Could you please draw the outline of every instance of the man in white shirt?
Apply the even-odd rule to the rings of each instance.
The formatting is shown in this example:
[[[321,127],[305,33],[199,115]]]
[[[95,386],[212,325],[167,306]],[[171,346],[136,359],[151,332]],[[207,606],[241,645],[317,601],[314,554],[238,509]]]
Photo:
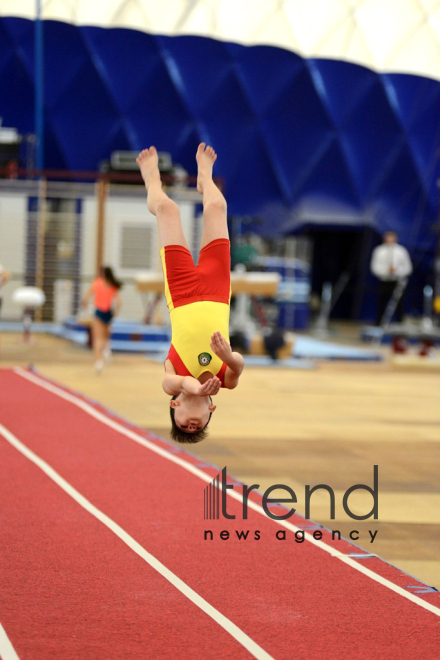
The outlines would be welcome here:
[[[371,271],[379,280],[379,301],[376,320],[376,325],[380,325],[387,306],[393,294],[398,282],[408,277],[412,272],[412,264],[408,251],[402,246],[397,243],[398,238],[396,233],[392,231],[387,231],[383,236],[383,243],[373,250],[371,261]],[[400,298],[396,308],[397,322],[402,323],[404,312],[403,295]]]

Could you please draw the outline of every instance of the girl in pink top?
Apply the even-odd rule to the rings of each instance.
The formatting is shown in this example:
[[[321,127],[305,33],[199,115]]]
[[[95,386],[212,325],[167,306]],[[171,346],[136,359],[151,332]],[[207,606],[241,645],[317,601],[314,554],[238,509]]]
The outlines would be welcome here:
[[[94,296],[95,311],[91,326],[92,334],[93,346],[96,358],[95,369],[98,374],[102,372],[104,364],[104,360],[109,361],[111,355],[110,348],[110,327],[113,316],[119,313],[121,302],[119,291],[122,285],[115,277],[111,268],[107,266],[100,269],[100,276],[95,279],[85,295],[82,304],[83,308],[86,308],[90,299]]]

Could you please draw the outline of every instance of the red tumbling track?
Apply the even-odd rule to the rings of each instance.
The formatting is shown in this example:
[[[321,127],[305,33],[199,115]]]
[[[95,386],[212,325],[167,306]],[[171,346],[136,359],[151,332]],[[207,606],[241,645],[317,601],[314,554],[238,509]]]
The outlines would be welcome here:
[[[383,584],[310,542],[296,543],[293,531],[286,530],[286,541],[277,540],[275,534],[284,527],[251,509],[247,522],[242,520],[240,502],[228,496],[228,512],[237,516],[237,520],[204,520],[204,490],[208,483],[198,476],[201,472],[211,480],[220,471],[154,436],[137,429],[94,404],[87,405],[165,453],[165,457],[158,454],[38,384],[50,382],[38,375],[33,383],[19,373],[0,371],[0,424],[187,585],[257,644],[257,652],[250,652],[209,615],[176,588],[6,439],[0,428],[0,459],[3,466],[1,520],[3,542],[2,555],[0,621],[20,660],[129,659],[169,658],[174,660],[267,657],[290,660],[365,660],[436,659],[440,657],[440,594],[375,557],[352,561],[386,579]],[[333,541],[326,531],[322,541],[343,554],[364,552],[346,541]],[[251,531],[247,540],[237,540],[235,529]],[[409,585],[426,592],[417,594],[416,603],[404,596],[415,591]],[[288,521],[301,528],[306,521],[296,515]],[[196,468],[195,475],[166,456]],[[387,580],[405,591],[399,594],[387,586]],[[214,532],[214,540],[203,540],[207,528]],[[232,533],[227,541],[218,536],[222,529]],[[262,498],[253,492],[251,500],[258,504]],[[260,540],[254,540],[254,530],[260,531]]]

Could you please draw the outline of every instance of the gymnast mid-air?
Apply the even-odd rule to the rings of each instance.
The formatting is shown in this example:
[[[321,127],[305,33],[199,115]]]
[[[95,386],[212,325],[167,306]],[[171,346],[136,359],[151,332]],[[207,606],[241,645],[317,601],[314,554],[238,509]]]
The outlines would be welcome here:
[[[178,442],[194,443],[204,439],[207,434],[206,428],[216,407],[211,398],[223,387],[229,389],[237,387],[244,365],[243,356],[231,350],[229,343],[230,284],[230,246],[227,222],[227,208],[225,198],[212,179],[212,169],[217,156],[212,147],[200,143],[196,156],[198,167],[197,189],[203,196],[203,215],[204,225],[198,265],[195,266],[182,229],[179,207],[163,192],[158,165],[158,155],[155,147],[143,150],[137,159],[147,191],[148,208],[157,220],[165,285],[165,294],[170,315],[172,331],[171,345],[165,364],[165,374],[162,385],[166,394],[170,395],[171,437]]]

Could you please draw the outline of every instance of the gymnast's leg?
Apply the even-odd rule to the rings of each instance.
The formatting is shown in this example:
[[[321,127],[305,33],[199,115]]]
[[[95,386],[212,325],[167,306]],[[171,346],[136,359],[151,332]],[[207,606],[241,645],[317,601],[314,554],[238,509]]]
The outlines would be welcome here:
[[[203,208],[204,226],[201,244],[201,249],[214,240],[223,238],[229,239],[227,223],[227,208],[226,201],[220,190],[214,182],[212,176],[213,165],[217,157],[215,151],[209,146],[206,147],[205,143],[201,143],[198,148],[196,156],[198,167],[198,172],[197,187],[199,192],[203,194]]]
[[[139,167],[147,190],[147,199],[148,207],[151,213],[156,216],[159,234],[160,248],[170,245],[180,245],[188,248],[181,224],[180,212],[176,203],[169,198],[163,190],[158,167],[158,159],[157,152],[155,147],[143,150],[138,156],[137,161]]]

